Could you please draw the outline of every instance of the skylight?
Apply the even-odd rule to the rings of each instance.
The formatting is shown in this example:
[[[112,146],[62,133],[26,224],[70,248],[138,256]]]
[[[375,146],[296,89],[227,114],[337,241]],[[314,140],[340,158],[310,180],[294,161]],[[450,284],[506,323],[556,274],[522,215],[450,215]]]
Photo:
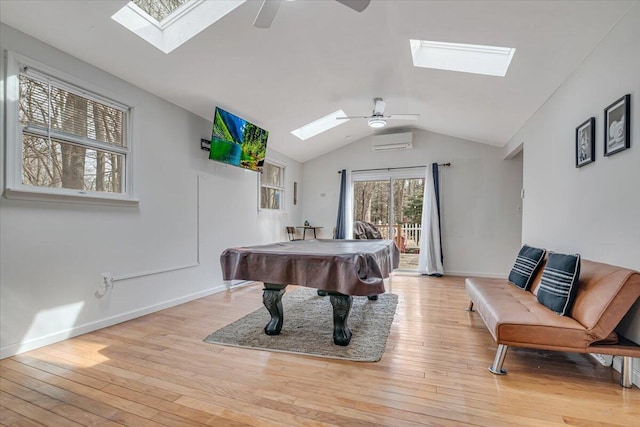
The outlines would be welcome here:
[[[119,23],[165,53],[169,53],[215,22],[219,20],[245,2],[247,0],[218,0],[214,1],[198,0],[133,0],[113,15],[112,19]]]
[[[332,113],[312,122],[293,131],[291,133],[303,141],[348,121],[350,119],[337,120],[337,117],[343,117],[347,115],[341,110],[339,110]]]
[[[191,0],[133,0],[131,1],[153,18],[160,23],[173,12]]]
[[[411,39],[410,44],[414,66],[428,68],[504,77],[507,71],[516,49],[514,48],[478,45],[416,40]]]

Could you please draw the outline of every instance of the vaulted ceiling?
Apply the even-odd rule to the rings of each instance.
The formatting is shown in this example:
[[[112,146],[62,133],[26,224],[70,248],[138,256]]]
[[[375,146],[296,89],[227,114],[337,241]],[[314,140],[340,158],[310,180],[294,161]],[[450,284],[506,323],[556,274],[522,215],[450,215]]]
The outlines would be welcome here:
[[[1,21],[211,121],[217,105],[270,131],[269,147],[303,162],[373,133],[364,120],[353,120],[303,142],[289,132],[340,108],[348,115],[370,115],[374,97],[383,97],[387,104],[386,114],[419,113],[422,117],[416,122],[391,122],[377,134],[413,127],[501,147],[569,76],[636,1],[374,1],[360,14],[332,0],[283,2],[270,29],[256,29],[252,24],[262,2],[248,1],[167,55],[110,19],[127,1],[1,1],[0,7]],[[416,39],[510,47],[517,48],[506,78],[413,67],[408,39]]]

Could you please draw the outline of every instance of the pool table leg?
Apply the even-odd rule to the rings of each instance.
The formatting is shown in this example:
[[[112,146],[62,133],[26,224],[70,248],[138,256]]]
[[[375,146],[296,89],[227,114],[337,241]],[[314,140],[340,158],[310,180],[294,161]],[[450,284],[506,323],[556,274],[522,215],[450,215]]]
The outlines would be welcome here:
[[[347,320],[349,315],[353,300],[352,296],[332,292],[330,295],[330,300],[333,307],[333,312],[334,328],[333,339],[335,345],[345,346],[349,345],[352,334],[347,325]]]
[[[264,283],[263,296],[263,303],[271,315],[271,319],[264,328],[264,330],[267,335],[276,335],[280,334],[283,324],[283,314],[282,297],[285,292],[286,285]]]

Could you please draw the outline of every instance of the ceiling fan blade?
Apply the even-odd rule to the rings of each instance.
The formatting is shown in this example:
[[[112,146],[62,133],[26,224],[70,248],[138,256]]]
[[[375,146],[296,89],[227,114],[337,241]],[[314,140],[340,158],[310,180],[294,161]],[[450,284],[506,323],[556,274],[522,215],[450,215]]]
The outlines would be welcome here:
[[[368,119],[371,117],[369,116],[346,116],[344,117],[336,117],[337,120],[354,119]]]
[[[375,103],[373,114],[374,116],[383,114],[386,107],[386,103],[380,98],[376,98],[375,101],[374,99]]]
[[[273,21],[280,6],[282,0],[264,0],[261,7],[259,12],[254,21],[253,25],[258,28],[266,29],[270,27]]]
[[[365,10],[368,6],[370,2],[370,0],[335,0],[342,4],[358,12],[361,12]]]
[[[396,114],[392,115],[385,116],[383,117],[387,119],[400,120],[416,120],[420,118],[420,114]]]

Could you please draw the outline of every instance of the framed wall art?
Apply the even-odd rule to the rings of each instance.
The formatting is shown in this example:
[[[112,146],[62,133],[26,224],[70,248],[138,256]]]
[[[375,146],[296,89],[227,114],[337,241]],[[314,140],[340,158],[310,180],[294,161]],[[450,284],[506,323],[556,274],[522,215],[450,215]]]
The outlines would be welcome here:
[[[622,97],[607,107],[604,111],[604,156],[609,156],[624,150],[630,147],[630,93]]]
[[[575,135],[575,162],[576,168],[578,168],[595,161],[595,117],[591,117],[586,121],[576,128]]]

